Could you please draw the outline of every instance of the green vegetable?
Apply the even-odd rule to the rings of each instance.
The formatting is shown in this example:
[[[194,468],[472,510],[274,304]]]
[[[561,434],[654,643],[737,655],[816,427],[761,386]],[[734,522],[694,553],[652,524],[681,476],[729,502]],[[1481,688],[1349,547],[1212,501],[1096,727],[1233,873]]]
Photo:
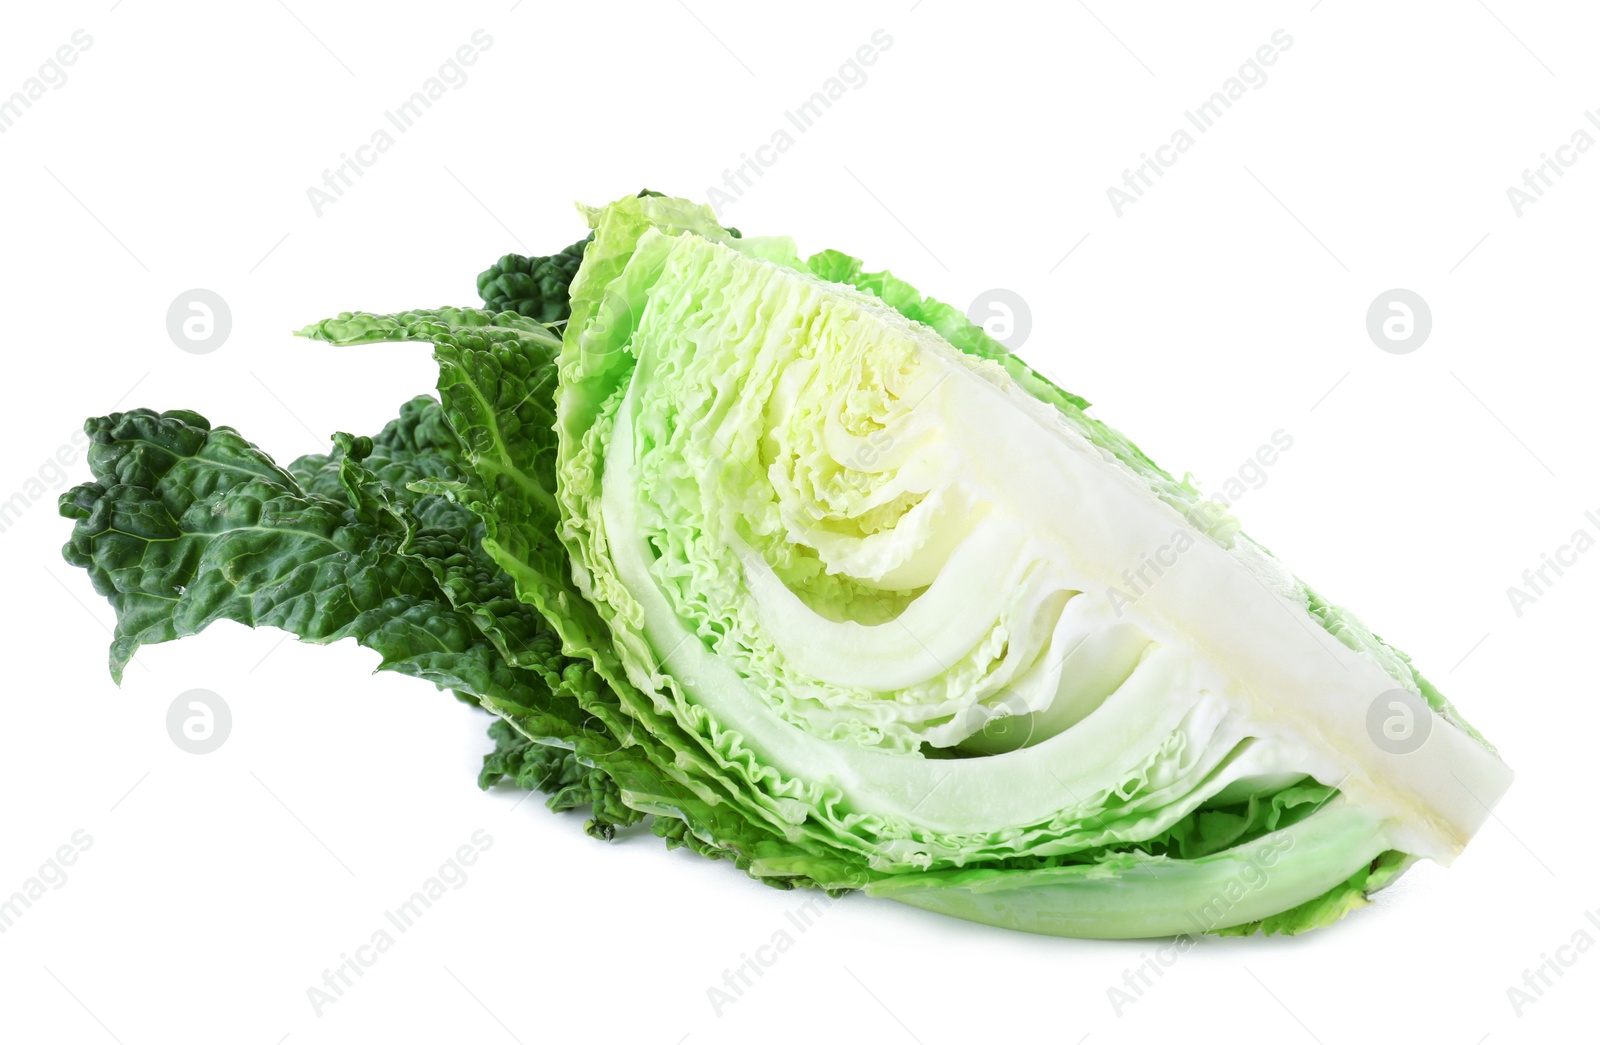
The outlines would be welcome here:
[[[549,257],[527,257],[515,254],[506,255],[477,277],[478,292],[488,309],[495,312],[510,311],[546,324],[565,320],[569,312],[568,288],[580,265],[585,248],[593,237],[588,237]]]
[[[951,308],[834,250],[801,259],[790,239],[738,237],[702,206],[645,192],[586,212],[592,237],[548,259],[504,258],[478,282],[490,310],[451,308],[386,316],[349,312],[301,332],[335,344],[429,342],[440,367],[437,400],[417,398],[376,438],[336,435],[334,452],[280,468],[235,433],[185,411],[134,411],[88,422],[94,481],[62,497],[75,531],[65,553],[117,608],[114,675],[140,645],[194,634],[216,619],[274,625],[315,643],[350,637],[382,654],[383,667],[425,677],[498,715],[480,782],[543,789],[553,809],[587,808],[600,838],[636,822],[773,884],[858,890],[997,926],[1081,937],[1304,931],[1339,919],[1419,857],[1450,861],[1509,784],[1509,770],[1401,654],[1297,580],[1228,517]],[[1397,690],[1418,696],[1417,745],[1368,729]],[[1174,545],[1177,553],[1132,594],[1125,573]]]

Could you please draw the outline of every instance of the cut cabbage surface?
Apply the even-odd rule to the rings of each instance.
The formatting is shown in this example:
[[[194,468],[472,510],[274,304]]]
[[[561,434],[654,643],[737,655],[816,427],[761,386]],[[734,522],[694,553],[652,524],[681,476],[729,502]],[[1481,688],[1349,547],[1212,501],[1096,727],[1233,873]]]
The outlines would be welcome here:
[[[1146,935],[1210,929],[1203,908],[1262,849],[1284,852],[1222,919],[1251,923],[1314,900],[1398,853],[1449,862],[1510,782],[1504,763],[1435,696],[1439,720],[1421,747],[1398,755],[1375,744],[1367,726],[1373,701],[1396,688],[1433,694],[1404,658],[1320,600],[1248,537],[1194,526],[1196,497],[957,314],[831,252],[801,264],[791,242],[726,236],[708,210],[645,197],[591,212],[597,239],[575,281],[557,394],[561,531],[579,591],[600,613],[621,667],[617,690],[697,743],[690,762],[727,790],[719,798],[804,849],[834,851],[871,874],[870,891],[977,920],[1074,935]],[[1174,859],[1150,844],[1221,809],[1271,801],[1312,781],[1330,790],[1315,802],[1292,806],[1294,822],[1194,859]],[[1173,561],[1135,598],[1123,572],[1176,545]]]

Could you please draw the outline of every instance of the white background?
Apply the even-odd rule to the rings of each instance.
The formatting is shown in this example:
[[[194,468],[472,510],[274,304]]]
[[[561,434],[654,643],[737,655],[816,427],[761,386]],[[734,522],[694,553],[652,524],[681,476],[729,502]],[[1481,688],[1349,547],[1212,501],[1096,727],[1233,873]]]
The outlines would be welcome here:
[[[0,39],[0,98],[82,28],[93,45],[0,139],[6,377],[0,497],[45,493],[0,535],[7,693],[0,729],[0,895],[19,887],[79,828],[94,840],[68,874],[0,937],[0,1015],[6,1040],[95,1042],[606,1041],[1160,1042],[1174,1040],[1550,1042],[1593,1036],[1600,953],[1587,952],[1519,1015],[1506,990],[1570,940],[1596,906],[1594,628],[1600,554],[1589,553],[1517,617],[1505,591],[1600,508],[1594,470],[1596,153],[1585,155],[1518,217],[1505,193],[1600,106],[1593,13],[1581,5],[1482,3],[1160,4],[804,5],[787,12],[711,0],[618,6],[502,0],[447,5],[96,2],[10,9]],[[571,201],[602,202],[644,186],[700,198],[880,28],[891,49],[722,216],[750,233],[792,233],[806,251],[837,245],[960,305],[992,286],[1014,289],[1033,306],[1027,354],[1173,470],[1190,469],[1213,490],[1280,427],[1295,445],[1236,509],[1256,538],[1414,657],[1519,770],[1518,783],[1453,869],[1423,866],[1340,926],[1296,939],[1205,940],[1120,1013],[1107,994],[1153,945],[1059,940],[993,930],[857,897],[833,906],[739,1001],[716,1014],[706,990],[777,931],[801,901],[643,835],[605,846],[520,794],[475,788],[487,718],[412,679],[369,675],[375,656],[353,647],[309,648],[230,625],[140,653],[119,692],[103,668],[110,610],[56,551],[69,531],[52,502],[88,469],[48,466],[85,416],[121,407],[190,408],[237,428],[282,460],[324,447],[331,431],[374,432],[433,377],[424,346],[327,349],[289,331],[334,312],[475,303],[473,276],[502,252],[549,253],[581,234]],[[305,992],[480,827],[494,840],[469,876],[319,1017]],[[451,92],[319,218],[305,193],[480,27],[494,44]],[[1294,39],[1268,75],[1120,218],[1105,193],[1280,28]],[[1368,304],[1391,287],[1414,289],[1432,306],[1432,336],[1410,355],[1382,353],[1364,331]],[[194,686],[223,695],[235,721],[221,750],[194,757],[167,738],[167,706]],[[168,304],[195,286],[227,299],[234,330],[213,354],[180,352],[165,332]]]

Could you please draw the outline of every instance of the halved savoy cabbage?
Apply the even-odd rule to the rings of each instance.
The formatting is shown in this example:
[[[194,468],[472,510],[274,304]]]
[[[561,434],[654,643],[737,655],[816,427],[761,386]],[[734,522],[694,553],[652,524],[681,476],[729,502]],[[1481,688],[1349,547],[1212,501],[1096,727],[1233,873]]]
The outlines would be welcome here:
[[[636,822],[775,884],[857,890],[996,926],[1084,938],[1301,931],[1337,920],[1419,857],[1451,861],[1510,783],[1510,770],[1403,656],[1298,580],[1188,483],[1176,480],[954,309],[832,250],[801,260],[789,238],[743,238],[688,201],[643,194],[585,211],[593,236],[555,257],[577,265],[511,256],[479,280],[487,300],[515,301],[518,312],[450,308],[385,316],[350,312],[301,332],[334,343],[429,341],[440,366],[437,400],[419,396],[376,438],[336,437],[335,451],[281,468],[235,433],[189,411],[132,411],[88,422],[94,480],[61,498],[76,527],[65,553],[117,607],[114,674],[141,644],[193,634],[219,618],[284,628],[310,642],[352,638],[380,652],[382,665],[444,685],[501,717],[484,776],[551,791],[553,808],[590,807],[597,835]],[[1392,709],[1407,718],[1401,739],[1371,727]]]

